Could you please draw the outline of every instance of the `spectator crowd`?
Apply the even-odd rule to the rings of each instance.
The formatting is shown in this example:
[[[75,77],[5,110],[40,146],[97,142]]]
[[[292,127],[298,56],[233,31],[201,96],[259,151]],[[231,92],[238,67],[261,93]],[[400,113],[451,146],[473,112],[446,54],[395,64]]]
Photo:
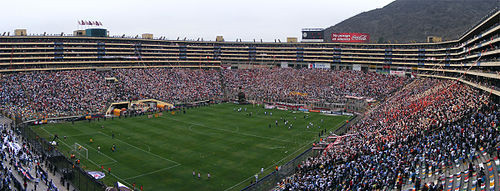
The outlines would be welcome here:
[[[233,95],[241,91],[245,93],[249,99],[261,100],[280,101],[291,103],[303,102],[311,99],[322,100],[331,103],[337,102],[341,97],[350,96],[377,98],[382,97],[401,87],[408,82],[409,78],[390,75],[379,74],[372,72],[366,72],[346,70],[336,71],[329,70],[307,69],[277,68],[273,69],[232,70],[223,70],[226,87],[228,92]]]
[[[276,190],[375,190],[402,189],[403,185],[420,181],[419,173],[421,169],[430,169],[430,172],[441,170],[445,167],[451,167],[476,160],[481,152],[487,152],[491,155],[498,156],[497,145],[500,141],[500,137],[497,128],[500,117],[499,105],[489,100],[487,94],[483,94],[467,85],[460,84],[455,81],[446,81],[426,78],[415,80],[381,104],[367,113],[362,120],[350,128],[348,133],[352,136],[341,136],[317,157],[311,157],[298,166],[298,173],[284,179],[277,185]],[[440,189],[441,184],[428,186],[436,190]]]
[[[21,136],[19,129],[16,129],[12,122],[9,123],[4,116],[0,115],[0,140],[1,144],[0,157],[0,177],[2,181],[0,183],[0,190],[38,190],[46,190],[55,191],[59,190],[63,187],[70,191],[70,186],[64,187],[64,181],[63,176],[55,171],[55,169],[48,162],[47,155],[34,152],[34,147]],[[60,178],[60,182],[54,181]]]
[[[198,69],[179,69],[151,68],[149,69],[118,69],[110,71],[80,70],[27,72],[23,73],[0,74],[0,109],[6,112],[24,120],[50,118],[64,116],[74,116],[90,114],[103,114],[109,103],[142,99],[155,99],[171,103],[223,99],[225,93],[230,98],[235,98],[240,91],[245,93],[249,99],[276,101],[283,101],[294,103],[316,100],[332,103],[346,96],[354,96],[376,98],[385,96],[401,87],[408,82],[409,78],[359,71],[341,71],[306,69],[286,69],[230,70]],[[111,79],[116,78],[116,82],[105,81],[107,77]]]
[[[499,105],[489,99],[489,95],[456,81],[425,78],[410,79],[403,77],[358,71],[341,71],[310,69],[290,69],[284,68],[240,70],[188,69],[149,68],[151,69],[119,69],[108,71],[80,70],[15,73],[0,75],[0,109],[25,120],[66,116],[104,113],[108,104],[113,102],[143,99],[156,99],[170,103],[233,98],[240,92],[244,92],[248,99],[294,103],[301,103],[316,100],[333,103],[346,96],[353,96],[385,100],[365,113],[360,121],[348,129],[349,136],[339,136],[318,156],[309,158],[297,166],[298,173],[284,179],[276,186],[275,190],[364,190],[401,188],[404,184],[419,181],[419,169],[429,169],[434,171],[460,164],[469,163],[477,159],[481,152],[498,155],[499,134],[497,130],[500,117]],[[31,161],[25,165],[29,170],[39,159],[30,154],[24,144],[17,159]],[[7,185],[11,174],[1,163],[0,176]],[[5,145],[13,141],[12,132],[4,132],[1,137]],[[4,159],[14,154],[9,146],[0,157]],[[116,78],[114,82],[105,81],[111,77]],[[437,189],[438,185],[432,185]]]

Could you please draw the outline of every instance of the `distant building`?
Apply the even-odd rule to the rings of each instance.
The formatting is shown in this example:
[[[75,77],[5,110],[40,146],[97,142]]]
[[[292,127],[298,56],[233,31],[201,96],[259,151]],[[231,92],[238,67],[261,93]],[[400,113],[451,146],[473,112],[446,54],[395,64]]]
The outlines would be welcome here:
[[[85,30],[86,36],[91,37],[105,37],[109,36],[106,34],[108,33],[107,29],[97,28],[93,28],[91,29],[87,29]]]
[[[216,42],[224,42],[224,40],[223,36],[217,36],[216,38]]]
[[[27,36],[27,30],[25,29],[15,29],[14,33],[16,37],[17,36]]]
[[[144,33],[143,35],[142,33],[142,38],[145,39],[153,39],[153,34],[148,33]]]
[[[73,33],[74,36],[86,36],[86,30],[75,30]]]
[[[427,38],[427,42],[432,43],[442,42],[442,37],[432,36],[428,36]]]
[[[287,37],[287,43],[297,43],[298,41],[297,37]]]

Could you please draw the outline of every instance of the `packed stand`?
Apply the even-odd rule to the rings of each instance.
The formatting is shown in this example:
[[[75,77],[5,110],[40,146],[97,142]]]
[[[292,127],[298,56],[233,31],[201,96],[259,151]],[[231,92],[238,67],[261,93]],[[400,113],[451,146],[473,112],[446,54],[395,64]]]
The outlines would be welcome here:
[[[344,70],[340,71],[312,69],[297,69],[275,68],[273,69],[230,70],[223,70],[226,89],[229,95],[235,95],[240,91],[244,92],[250,99],[260,100],[281,101],[291,103],[298,103],[313,100],[322,100],[331,103],[336,103],[340,99],[346,96],[351,96],[375,98],[383,97],[405,85],[409,80],[408,78],[391,75],[378,74],[373,72],[368,72]]]
[[[400,88],[410,80],[405,77],[400,77],[360,71],[340,71],[309,69],[282,69],[232,70],[196,69],[179,69],[152,68],[148,69],[118,69],[110,71],[79,70],[57,71],[46,71],[0,74],[0,109],[23,120],[40,119],[67,116],[79,116],[89,114],[104,114],[108,103],[142,99],[156,99],[172,103],[206,100],[224,99],[223,86],[230,97],[235,97],[241,90],[251,99],[293,102],[294,103],[314,100],[330,102],[335,102],[347,95],[377,98],[384,96]],[[117,82],[106,82],[106,78],[115,77]]]
[[[76,70],[50,72],[46,71],[4,74],[0,76],[0,109],[18,117],[22,116],[23,120],[91,114],[103,114],[108,103],[138,99],[157,99],[168,102],[183,101],[196,101],[216,98],[221,96],[219,75],[217,70],[185,69],[121,69],[110,71]],[[106,77],[114,77],[119,80],[115,83],[106,82]]]
[[[489,151],[492,155],[500,139],[497,128],[500,117],[499,104],[488,101],[488,96],[480,93],[469,86],[452,81],[443,81],[432,79],[417,79],[366,115],[359,123],[351,127],[347,136],[340,138],[319,156],[308,159],[298,166],[298,173],[281,181],[275,190],[346,190],[401,189],[402,186],[418,179],[418,170],[422,168],[429,168],[433,171],[461,163],[470,162],[476,158],[479,150]]]
[[[50,175],[48,170],[49,166],[44,157],[34,153],[31,146],[19,136],[19,131],[14,130],[12,123],[11,124],[0,121],[0,138],[2,143],[0,153],[0,176],[2,180],[0,184],[0,190],[38,190],[36,189],[45,190],[56,191],[64,187],[64,181],[61,177],[61,182],[56,182],[52,180],[56,177],[55,170]],[[5,119],[0,115],[0,120]],[[69,190],[70,186],[65,187]]]
[[[194,101],[220,98],[222,94],[220,82],[220,75],[218,70],[184,69],[156,69],[119,69],[114,71],[115,76],[120,82],[120,86],[122,97],[133,99],[148,99],[152,98],[173,103],[177,101]]]

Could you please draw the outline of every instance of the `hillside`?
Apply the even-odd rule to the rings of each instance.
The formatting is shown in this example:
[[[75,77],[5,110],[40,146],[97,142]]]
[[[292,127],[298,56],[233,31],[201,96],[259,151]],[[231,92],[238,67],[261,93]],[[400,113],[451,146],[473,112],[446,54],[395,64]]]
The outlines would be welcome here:
[[[446,40],[456,39],[472,26],[489,13],[494,8],[500,6],[500,0],[397,0],[382,8],[364,12],[343,21],[335,25],[325,29],[325,40],[328,41],[332,32],[361,32],[370,34],[370,41],[375,43],[388,42],[396,43],[397,42],[425,42],[427,36],[439,36]]]

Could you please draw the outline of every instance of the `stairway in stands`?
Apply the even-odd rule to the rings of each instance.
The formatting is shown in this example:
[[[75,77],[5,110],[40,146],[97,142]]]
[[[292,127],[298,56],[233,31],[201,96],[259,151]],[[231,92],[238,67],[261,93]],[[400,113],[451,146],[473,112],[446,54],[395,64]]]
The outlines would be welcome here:
[[[479,159],[473,162],[474,165],[480,167],[474,172],[469,172],[468,163],[463,164],[446,169],[442,175],[438,171],[434,172],[429,172],[429,169],[419,169],[418,175],[421,179],[421,183],[420,190],[427,183],[433,182],[434,185],[439,184],[443,185],[444,191],[464,191],[468,190],[475,191],[496,191],[500,190],[500,181],[499,177],[500,171],[500,159],[497,157],[492,158],[484,151],[479,153]],[[414,184],[410,182],[402,188],[403,190],[410,191],[414,191],[415,189]],[[480,172],[482,168],[482,173]],[[480,175],[484,174],[484,176]]]

